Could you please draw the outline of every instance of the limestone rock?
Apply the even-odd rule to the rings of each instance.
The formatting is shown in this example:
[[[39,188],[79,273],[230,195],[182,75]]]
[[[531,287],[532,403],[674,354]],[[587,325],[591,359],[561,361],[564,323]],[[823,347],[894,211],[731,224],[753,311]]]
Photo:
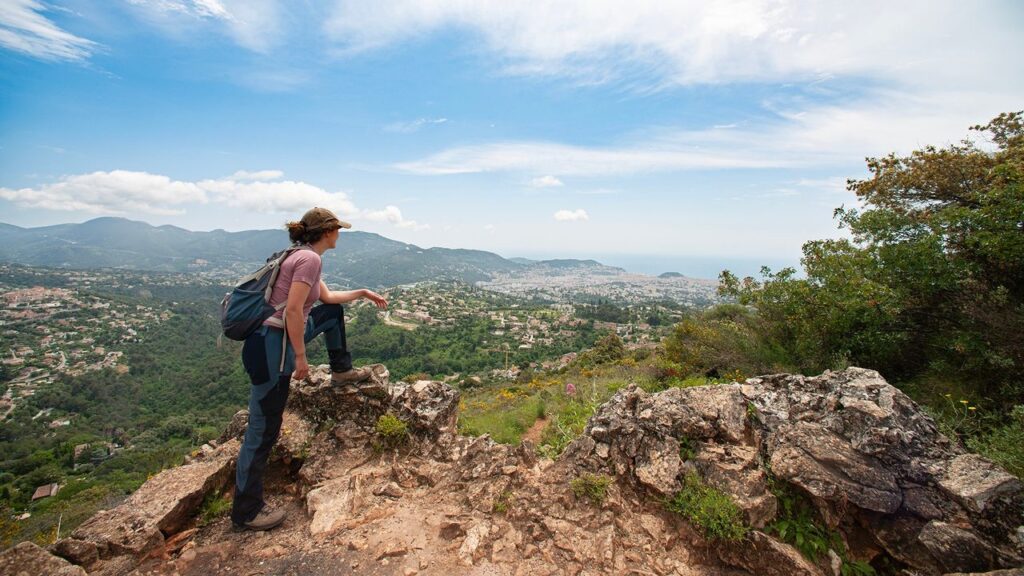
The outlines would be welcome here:
[[[101,557],[129,554],[140,555],[162,544],[165,536],[180,531],[195,513],[206,495],[225,486],[231,478],[238,449],[238,440],[233,440],[217,449],[217,453],[207,459],[163,471],[151,478],[121,504],[113,509],[99,512],[79,526],[72,534],[73,538],[95,544]]]
[[[975,533],[943,522],[931,521],[923,528],[919,536],[919,541],[929,550],[939,566],[945,572],[959,571],[964,572],[985,570],[996,565],[996,554],[994,549]]]
[[[975,512],[983,512],[993,501],[1005,496],[1020,493],[1022,488],[1021,481],[989,461],[975,454],[964,454],[953,458],[945,475],[939,482],[940,487],[960,503]]]
[[[341,421],[352,420],[365,427],[373,426],[379,416],[386,413],[389,407],[390,391],[389,373],[386,367],[381,364],[369,365],[372,374],[368,380],[354,384],[336,385],[331,381],[331,372],[329,366],[323,365],[312,368],[306,380],[292,380],[288,407],[315,425],[329,421]]]
[[[358,510],[364,506],[367,498],[365,491],[366,478],[358,474],[347,477],[335,478],[309,492],[306,496],[306,503],[307,511],[312,517],[309,527],[310,532],[315,535],[334,532],[343,526],[344,522],[351,520]]]
[[[860,453],[849,443],[819,424],[811,422],[798,422],[793,425],[784,425],[772,436],[771,463],[772,471],[781,478],[798,486],[813,496],[828,501],[849,502],[863,509],[885,513],[894,513],[903,500],[893,473],[874,457]]]
[[[236,412],[231,419],[219,438],[217,440],[218,444],[222,444],[232,439],[242,440],[248,423],[249,410],[243,409]]]
[[[89,567],[99,559],[97,546],[93,543],[71,538],[62,538],[49,547],[49,551],[58,556],[65,559],[74,564],[85,567]]]
[[[767,484],[766,469],[797,494],[807,497],[827,526],[844,531],[844,536],[868,556],[883,550],[923,575],[956,570],[991,570],[1024,564],[1021,554],[1024,544],[1015,536],[1024,516],[1024,489],[1020,481],[978,455],[968,454],[940,434],[936,425],[910,398],[884,381],[876,371],[852,368],[811,377],[780,374],[748,379],[744,383],[694,387],[649,394],[632,385],[616,393],[590,420],[583,434],[566,449],[562,460],[576,469],[612,472],[652,498],[661,498],[679,489],[682,475],[695,470],[709,484],[729,494],[745,514],[748,524],[756,528],[766,526],[776,515],[777,503]],[[786,555],[769,537],[756,535],[755,548],[766,554]],[[744,568],[747,555],[733,550],[722,559]]]
[[[71,564],[63,558],[53,555],[32,542],[23,542],[0,553],[0,574],[12,576],[37,576],[41,575],[54,576],[86,576],[86,572],[82,567]]]
[[[720,559],[727,564],[740,567],[759,576],[824,576],[821,570],[802,556],[796,549],[777,540],[768,535],[758,531],[752,531],[746,540],[721,546],[718,552]]]
[[[395,415],[408,424],[412,432],[430,436],[437,436],[443,434],[455,434],[458,416],[459,392],[442,382],[420,381],[412,384],[400,383],[391,387],[390,406]]]

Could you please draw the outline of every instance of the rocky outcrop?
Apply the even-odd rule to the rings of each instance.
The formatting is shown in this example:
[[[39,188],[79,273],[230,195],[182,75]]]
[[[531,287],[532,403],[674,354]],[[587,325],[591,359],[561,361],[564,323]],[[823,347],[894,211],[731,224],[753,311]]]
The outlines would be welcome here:
[[[248,416],[239,412],[220,440],[198,452],[189,464],[155,476],[119,507],[95,516],[50,550],[98,574],[204,574],[248,570],[257,564],[264,573],[483,574],[648,574],[690,576],[772,575],[841,576],[843,561],[835,552],[812,562],[773,535],[771,526],[780,513],[779,495],[786,493],[810,503],[821,523],[841,535],[848,560],[887,561],[917,576],[1010,569],[1021,564],[1022,488],[1018,480],[993,464],[950,443],[911,401],[872,371],[854,369],[812,378],[776,374],[732,384],[647,393],[633,385],[623,388],[592,417],[584,432],[557,461],[538,458],[531,445],[505,446],[486,436],[470,438],[457,435],[458,392],[439,382],[391,383],[386,367],[376,365],[368,381],[342,387],[331,385],[329,368],[319,366],[305,381],[293,381],[275,462],[267,497],[291,512],[286,523],[270,534],[232,533],[227,518],[195,530],[192,515],[204,495],[231,483],[223,475],[229,470]],[[666,511],[662,502],[677,492],[688,473],[731,495],[752,529],[738,542],[710,541],[681,517]],[[612,479],[603,498],[579,497],[570,486],[586,473]],[[384,413],[405,421],[409,434],[393,443],[383,443],[374,426]]]
[[[0,553],[0,574],[11,576],[36,576],[40,575],[55,576],[86,576],[86,571],[82,568],[70,563],[64,559],[53,555],[32,542],[23,542]]]
[[[163,544],[165,537],[179,532],[189,524],[206,495],[225,486],[234,469],[234,462],[239,446],[236,439],[221,446],[204,458],[189,464],[165,470],[149,480],[117,507],[98,513],[79,526],[72,534],[73,540],[93,545],[101,558],[125,555],[140,557]]]
[[[683,472],[694,469],[710,484],[732,495],[752,527],[763,527],[776,516],[776,501],[768,479],[811,501],[823,523],[844,535],[854,558],[870,561],[882,553],[920,573],[975,572],[1024,565],[1024,543],[1020,538],[1024,521],[1024,490],[1019,480],[994,464],[974,454],[967,454],[939,433],[935,423],[908,398],[873,371],[854,368],[815,377],[777,375],[754,378],[740,384],[670,390],[652,396],[633,386],[621,391],[592,418],[583,436],[570,447],[566,456],[581,469],[610,471],[658,497],[679,491]],[[722,560],[750,569],[735,552],[728,552]],[[781,562],[790,553],[773,553],[766,544],[764,557],[774,556]]]

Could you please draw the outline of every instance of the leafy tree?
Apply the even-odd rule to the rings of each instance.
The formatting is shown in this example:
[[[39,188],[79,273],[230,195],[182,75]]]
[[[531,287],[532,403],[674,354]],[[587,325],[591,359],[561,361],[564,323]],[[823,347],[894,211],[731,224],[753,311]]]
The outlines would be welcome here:
[[[929,373],[966,382],[996,409],[1020,403],[1023,391],[1019,376],[1024,363],[1024,251],[1024,123],[1021,112],[1002,114],[985,125],[971,128],[990,137],[988,146],[967,140],[942,148],[930,146],[904,157],[895,154],[867,160],[870,178],[848,181],[848,189],[856,193],[864,208],[838,208],[835,213],[841,227],[849,228],[852,239],[811,241],[804,245],[802,262],[807,278],[796,278],[792,268],[775,273],[765,269],[759,281],[722,272],[720,291],[757,310],[760,335],[779,345],[802,370],[815,371],[848,362],[878,369],[891,378],[907,380]]]

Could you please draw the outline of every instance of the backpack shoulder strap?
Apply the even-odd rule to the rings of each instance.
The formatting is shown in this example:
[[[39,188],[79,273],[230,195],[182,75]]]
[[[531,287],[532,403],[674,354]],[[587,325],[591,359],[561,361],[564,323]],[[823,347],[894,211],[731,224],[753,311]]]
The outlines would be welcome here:
[[[303,246],[297,245],[293,245],[288,248],[275,260],[270,264],[271,268],[271,274],[265,292],[265,300],[269,301],[281,269],[286,259],[297,251],[303,249]]]

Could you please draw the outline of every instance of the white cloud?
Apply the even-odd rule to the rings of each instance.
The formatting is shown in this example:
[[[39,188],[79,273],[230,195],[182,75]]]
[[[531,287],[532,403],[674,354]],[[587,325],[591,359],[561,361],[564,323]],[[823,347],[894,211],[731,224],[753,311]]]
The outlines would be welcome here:
[[[530,181],[529,186],[536,188],[559,187],[564,186],[564,183],[558,178],[551,175],[535,178]]]
[[[83,211],[91,213],[130,214],[141,213],[160,215],[183,214],[182,204],[207,202],[206,191],[196,183],[175,181],[165,176],[139,172],[116,170],[109,172],[97,172],[66,177],[57,182],[34,188],[10,189],[0,187],[0,197],[23,206],[63,211]]]
[[[577,209],[573,211],[563,209],[554,213],[554,219],[558,221],[585,221],[589,220],[589,216],[584,209]]]
[[[306,182],[285,180],[283,172],[277,170],[237,171],[231,176],[192,182],[175,180],[163,175],[132,171],[114,170],[65,177],[56,182],[32,188],[13,189],[0,187],[0,198],[21,206],[60,211],[82,211],[97,214],[131,215],[136,214],[167,215],[183,214],[190,204],[216,204],[249,212],[272,214],[300,214],[314,206],[323,206],[347,218],[362,218],[376,222],[387,222],[397,227],[416,231],[430,229],[428,225],[405,219],[398,207],[390,205],[378,211],[358,209],[346,192],[331,192]]]
[[[67,60],[74,61],[87,59],[99,46],[94,42],[67,32],[41,14],[48,9],[38,0],[4,0],[0,5],[0,46],[38,58],[46,60]]]
[[[393,205],[387,205],[384,209],[375,211],[366,211],[361,215],[369,221],[378,222],[388,222],[400,228],[407,228],[416,231],[429,229],[429,225],[420,225],[416,221],[404,219],[399,208]]]
[[[447,118],[421,118],[407,122],[395,122],[385,126],[384,130],[388,132],[403,133],[412,133],[418,131],[425,126],[442,124],[448,122]]]
[[[223,203],[229,206],[255,212],[268,213],[301,213],[313,206],[321,206],[346,216],[357,214],[358,210],[345,192],[329,192],[317,186],[302,182],[284,180],[277,181],[227,178],[198,181],[197,186],[209,193],[212,201]],[[263,171],[264,176],[275,171]]]

